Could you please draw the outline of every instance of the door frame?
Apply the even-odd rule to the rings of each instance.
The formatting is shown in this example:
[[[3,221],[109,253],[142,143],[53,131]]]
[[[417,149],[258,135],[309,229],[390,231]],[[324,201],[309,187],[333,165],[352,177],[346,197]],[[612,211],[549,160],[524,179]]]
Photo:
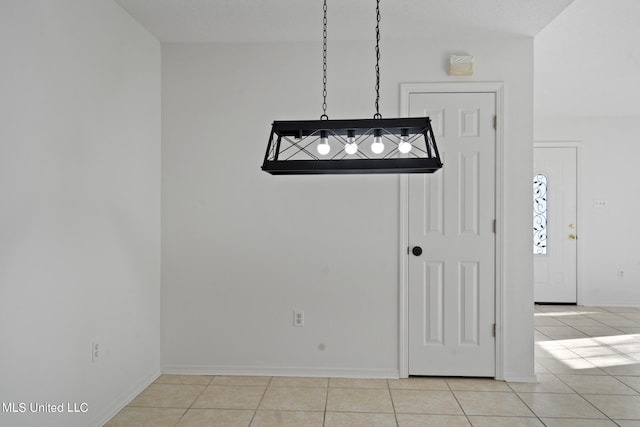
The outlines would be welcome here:
[[[581,206],[580,190],[581,184],[581,170],[580,166],[581,162],[581,158],[580,141],[574,140],[539,140],[533,142],[533,148],[575,148],[576,152],[576,219],[578,226],[578,238],[576,241],[576,305],[581,305],[582,300],[581,287],[580,285],[581,281],[581,246],[582,240],[579,238],[582,233],[582,211],[579,207]],[[537,173],[534,169],[532,173]]]
[[[504,181],[504,82],[461,82],[459,83],[400,83],[400,99],[401,117],[407,117],[409,113],[409,103],[410,95],[416,93],[491,93],[495,94],[497,121],[496,125],[495,196],[496,233],[495,240],[495,315],[496,329],[495,352],[495,378],[499,380],[504,379],[504,350],[502,329],[504,324],[503,318],[506,311],[504,304],[504,261],[503,256],[504,240],[504,199],[503,195]],[[408,267],[409,257],[407,248],[409,247],[408,224],[408,204],[409,200],[408,189],[408,176],[404,173],[400,178],[399,214],[400,218],[399,259],[399,348],[398,352],[399,368],[399,377],[404,378],[409,377],[409,352]]]

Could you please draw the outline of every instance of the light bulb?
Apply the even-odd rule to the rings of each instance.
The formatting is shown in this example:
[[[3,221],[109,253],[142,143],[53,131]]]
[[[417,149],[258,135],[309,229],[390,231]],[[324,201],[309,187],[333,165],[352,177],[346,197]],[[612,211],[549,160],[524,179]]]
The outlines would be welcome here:
[[[371,146],[371,151],[376,154],[381,154],[384,150],[384,143],[383,145],[381,136],[374,136],[374,141]]]
[[[351,155],[356,153],[358,148],[356,143],[355,142],[355,132],[351,130],[348,131],[347,143],[345,146],[345,151],[347,154],[351,154]]]
[[[317,146],[317,150],[320,155],[327,155],[330,151],[330,147],[328,143],[326,141],[321,143]]]
[[[353,143],[349,143],[345,145],[345,152],[348,154],[354,154],[356,153],[358,149],[357,144]]]
[[[321,132],[320,144],[318,144],[317,149],[318,153],[321,155],[327,155],[330,151],[330,146],[328,143],[328,138],[326,132],[322,131],[324,132]]]
[[[401,141],[398,146],[398,150],[402,153],[405,154],[410,152],[412,147],[411,143],[409,142],[403,137]]]
[[[405,154],[410,152],[412,147],[410,142],[409,141],[409,133],[408,129],[402,129],[401,132],[401,136],[400,138],[401,140],[398,146],[398,150],[402,153]]]

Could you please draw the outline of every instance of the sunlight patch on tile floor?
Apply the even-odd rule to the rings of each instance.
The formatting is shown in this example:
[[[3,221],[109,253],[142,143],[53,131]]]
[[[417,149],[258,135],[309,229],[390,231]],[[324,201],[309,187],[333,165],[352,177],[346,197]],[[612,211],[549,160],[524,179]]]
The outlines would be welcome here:
[[[590,315],[601,313],[594,311],[567,311],[565,312],[538,312],[533,315],[536,317],[563,317],[583,315]]]
[[[622,335],[591,338],[561,340],[539,341],[536,344],[548,357],[560,360],[572,369],[588,369],[594,366],[599,367],[607,367],[640,364],[640,360],[633,359],[635,358],[624,350],[638,350],[636,346],[640,341],[640,335],[636,334]],[[575,356],[581,356],[576,359]]]

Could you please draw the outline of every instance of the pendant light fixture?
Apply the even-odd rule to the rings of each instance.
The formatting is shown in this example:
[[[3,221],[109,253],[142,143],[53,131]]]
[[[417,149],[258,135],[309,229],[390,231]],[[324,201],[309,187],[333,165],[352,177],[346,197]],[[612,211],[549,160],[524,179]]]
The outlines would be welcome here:
[[[429,117],[399,118],[384,119],[379,111],[380,87],[380,0],[376,1],[376,58],[375,113],[372,119],[340,120],[329,120],[327,113],[327,1],[323,2],[323,113],[319,120],[303,121],[274,121],[272,127],[263,163],[262,170],[274,175],[319,174],[387,174],[410,173],[433,173],[442,166]]]

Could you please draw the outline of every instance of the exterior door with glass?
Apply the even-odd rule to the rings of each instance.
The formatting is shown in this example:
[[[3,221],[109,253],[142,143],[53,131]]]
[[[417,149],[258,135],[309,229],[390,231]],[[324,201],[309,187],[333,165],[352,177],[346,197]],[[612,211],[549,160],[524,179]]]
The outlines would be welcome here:
[[[534,301],[540,303],[577,303],[577,147],[552,147],[536,145],[534,149],[534,164],[533,197],[534,206],[533,219],[534,292]]]

